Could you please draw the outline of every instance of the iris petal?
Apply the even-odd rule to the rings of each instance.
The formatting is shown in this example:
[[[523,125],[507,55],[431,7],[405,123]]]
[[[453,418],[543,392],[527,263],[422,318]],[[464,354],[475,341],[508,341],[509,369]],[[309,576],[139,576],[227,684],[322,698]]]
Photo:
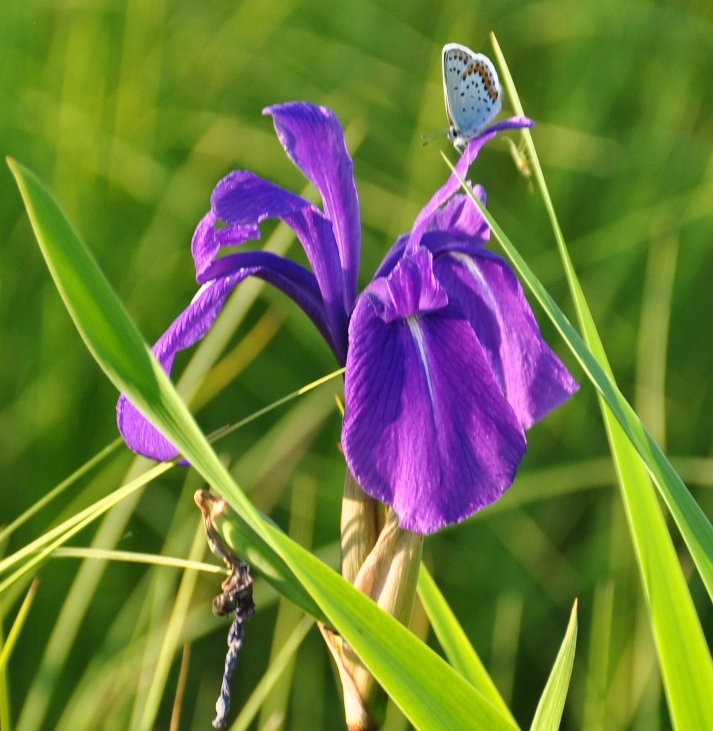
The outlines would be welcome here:
[[[470,240],[473,243],[486,243],[490,238],[490,228],[475,204],[465,194],[455,194],[443,207],[435,212],[430,220],[427,232],[436,231],[444,232],[456,237]],[[477,185],[472,188],[475,195],[484,205],[486,202],[486,194],[482,186]]]
[[[429,221],[428,230],[422,235],[421,244],[433,253],[440,250],[452,248],[459,249],[486,243],[490,237],[490,229],[475,205],[464,195],[454,195],[442,209],[436,210]],[[400,236],[386,254],[375,274],[375,278],[388,276],[403,256],[409,241],[410,234],[405,234]],[[485,190],[477,184],[474,188],[475,195],[485,204],[486,198]]]
[[[434,271],[450,296],[457,299],[486,352],[494,374],[524,429],[528,428],[564,402],[579,388],[562,363],[543,340],[533,314],[517,278],[504,260],[492,253],[479,247],[471,247],[470,253],[458,252],[443,253],[434,257]]]
[[[484,351],[468,321],[454,304],[433,312],[385,323],[370,298],[359,297],[350,323],[350,340],[345,385],[346,411],[341,441],[349,468],[365,492],[394,508],[403,528],[420,533],[430,533],[465,518],[497,499],[510,485],[527,446],[519,421],[497,385]]]
[[[355,299],[360,256],[361,234],[357,193],[353,173],[353,163],[347,151],[342,126],[332,111],[326,108],[298,102],[293,102],[266,108],[263,113],[272,115],[277,136],[291,160],[314,185],[320,192],[326,216],[332,223],[341,262],[345,311],[350,312]]]
[[[365,296],[369,297],[380,316],[387,323],[399,318],[405,318],[443,308],[448,304],[448,298],[445,291],[434,275],[432,254],[425,248],[421,247],[414,252],[403,256],[388,277],[377,277],[365,291]]]
[[[455,166],[456,171],[461,178],[465,178],[468,170],[476,158],[483,145],[494,138],[498,132],[510,129],[518,129],[533,126],[533,122],[525,117],[512,117],[489,127],[482,134],[470,141]],[[412,249],[418,245],[434,214],[442,206],[460,189],[460,183],[455,174],[451,174],[446,182],[432,197],[419,214],[413,226],[408,245]]]
[[[251,239],[259,239],[260,233],[256,225],[241,226],[235,225],[229,226],[216,230],[217,218],[211,210],[199,223],[192,238],[191,250],[196,269],[196,276],[199,281],[207,268],[214,262],[219,250],[222,246],[237,246]]]
[[[189,305],[170,326],[153,347],[152,351],[165,371],[170,374],[175,354],[189,347],[205,336],[219,314],[232,290],[248,276],[256,276],[276,286],[293,299],[312,319],[334,351],[330,332],[317,284],[313,274],[295,263],[267,252],[247,252],[232,255],[219,260],[208,270],[215,278],[202,287]],[[120,431],[130,449],[152,459],[163,461],[177,456],[177,451],[140,413],[122,394],[117,404],[117,422]]]
[[[214,213],[220,219],[234,225],[243,226],[255,225],[269,218],[281,219],[294,230],[303,247],[318,282],[331,330],[331,340],[336,346],[339,360],[343,364],[346,357],[348,316],[343,302],[341,265],[331,222],[311,203],[247,171],[237,171],[228,175],[217,185],[211,200]]]

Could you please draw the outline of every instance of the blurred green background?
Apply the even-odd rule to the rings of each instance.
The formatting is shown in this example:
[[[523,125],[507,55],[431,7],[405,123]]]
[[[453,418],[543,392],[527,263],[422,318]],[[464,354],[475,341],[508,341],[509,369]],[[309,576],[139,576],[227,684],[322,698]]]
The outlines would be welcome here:
[[[155,340],[196,292],[189,242],[216,182],[231,169],[246,168],[299,193],[306,183],[284,155],[262,107],[291,99],[327,104],[340,116],[354,155],[363,226],[362,284],[368,282],[382,256],[446,176],[443,140],[423,149],[419,135],[446,125],[440,74],[441,46],[455,40],[490,55],[489,31],[497,34],[526,110],[538,123],[533,133],[563,228],[619,383],[711,517],[713,510],[713,316],[713,5],[709,2],[511,1],[241,0],[4,0],[0,5],[0,149],[34,169],[52,188],[149,342]],[[520,723],[527,728],[561,640],[574,597],[580,598],[580,636],[563,729],[670,729],[636,567],[593,390],[584,382],[578,396],[529,432],[529,451],[515,486],[502,502],[466,523],[426,540],[425,560]],[[181,654],[172,659],[156,718],[145,710],[181,573],[174,569],[59,558],[43,564],[39,591],[9,667],[13,730],[169,729]],[[116,437],[114,390],[85,350],[48,275],[10,173],[0,167],[0,523],[7,524]],[[301,541],[334,562],[344,465],[337,448],[340,425],[334,381],[223,439],[217,447],[251,498]],[[337,367],[329,351],[299,309],[275,291],[245,284],[231,312],[233,331],[197,397],[199,422],[209,431],[236,421]],[[175,469],[79,535],[71,544],[188,556],[198,522],[191,495],[201,482],[191,471]],[[484,149],[469,177],[485,186],[495,216],[566,311],[572,311],[542,201],[514,164],[504,135]],[[251,728],[312,730],[345,728],[334,671],[317,631],[309,631],[289,672]],[[222,672],[227,622],[211,617],[209,604],[219,577],[201,574],[192,593],[179,644],[192,643],[179,729],[209,729]],[[299,617],[259,585],[257,615],[250,621],[234,682],[234,718]],[[4,553],[17,549],[142,470],[123,447],[13,535]],[[713,612],[696,576],[690,582],[706,633],[713,637]],[[544,333],[580,381],[584,378],[537,310]],[[18,610],[19,593],[2,597],[5,632]],[[284,231],[265,224],[263,239],[286,247]],[[417,607],[413,629],[425,638],[429,627]],[[409,727],[391,708],[388,731]],[[691,561],[681,547],[683,568],[692,576]],[[178,375],[193,353],[177,358]],[[293,242],[288,255],[304,260]]]

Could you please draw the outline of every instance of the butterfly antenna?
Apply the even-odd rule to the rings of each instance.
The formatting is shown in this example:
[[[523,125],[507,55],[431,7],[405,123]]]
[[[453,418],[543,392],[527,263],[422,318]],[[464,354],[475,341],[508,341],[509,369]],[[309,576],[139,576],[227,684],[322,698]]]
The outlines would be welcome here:
[[[425,146],[429,144],[439,137],[442,136],[448,135],[450,128],[443,128],[445,129],[438,130],[425,135],[421,135],[422,146]]]

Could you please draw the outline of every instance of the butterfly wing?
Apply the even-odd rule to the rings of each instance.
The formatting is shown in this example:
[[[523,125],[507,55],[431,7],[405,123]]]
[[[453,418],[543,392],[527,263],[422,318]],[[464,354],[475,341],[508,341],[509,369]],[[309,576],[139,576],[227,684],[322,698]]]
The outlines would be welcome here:
[[[501,107],[501,90],[496,71],[491,61],[482,54],[477,54],[461,44],[447,44],[443,50],[443,79],[446,108],[454,141],[462,144],[476,136],[480,130],[497,115]]]

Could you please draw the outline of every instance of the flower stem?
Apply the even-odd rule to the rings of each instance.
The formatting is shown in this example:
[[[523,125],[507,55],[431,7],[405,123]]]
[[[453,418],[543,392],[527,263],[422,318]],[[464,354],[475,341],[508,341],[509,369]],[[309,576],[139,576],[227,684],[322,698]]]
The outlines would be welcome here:
[[[345,475],[341,520],[341,574],[349,583],[354,583],[359,571],[377,542],[378,528],[378,502],[365,494],[347,467]]]
[[[361,591],[375,601],[381,608],[407,626],[414,607],[424,536],[400,528],[397,514],[388,508],[383,526],[379,533],[379,503],[365,494],[347,469],[342,510],[342,575]],[[386,695],[349,645],[328,629],[320,625],[320,629],[338,667],[343,688],[346,720],[349,731],[374,731],[381,727],[385,718]]]

